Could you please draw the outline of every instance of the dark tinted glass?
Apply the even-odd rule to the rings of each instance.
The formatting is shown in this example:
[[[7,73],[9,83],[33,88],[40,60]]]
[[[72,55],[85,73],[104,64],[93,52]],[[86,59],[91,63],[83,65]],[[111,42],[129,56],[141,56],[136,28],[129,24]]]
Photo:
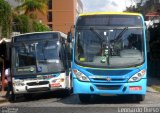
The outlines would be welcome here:
[[[39,40],[46,39],[56,39],[57,38],[58,40],[58,33],[48,33],[44,34],[46,33],[40,34],[42,33],[39,34],[35,33],[37,34],[31,34],[25,35],[17,36],[14,38],[14,42],[18,42],[27,41]]]
[[[83,16],[79,17],[77,22],[77,26],[142,26],[142,20],[140,16],[124,15],[95,15],[93,16]]]
[[[48,9],[52,9],[52,0],[48,0]]]
[[[48,12],[48,22],[52,22],[52,12]]]

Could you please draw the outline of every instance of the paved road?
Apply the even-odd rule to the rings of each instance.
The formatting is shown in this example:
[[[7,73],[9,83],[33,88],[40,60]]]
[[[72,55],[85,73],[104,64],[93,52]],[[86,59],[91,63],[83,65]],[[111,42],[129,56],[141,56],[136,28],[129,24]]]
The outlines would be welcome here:
[[[51,113],[49,112],[56,113],[85,113],[83,112],[92,113],[105,113],[109,112],[112,113],[124,112],[124,110],[134,110],[139,111],[137,110],[142,110],[148,113],[148,109],[150,107],[155,107],[152,109],[153,108],[149,109],[150,110],[156,110],[153,112],[160,112],[160,93],[154,92],[153,93],[150,89],[147,93],[145,101],[141,102],[138,102],[134,101],[134,98],[130,98],[125,96],[116,97],[118,96],[94,96],[89,104],[82,104],[79,100],[77,95],[65,96],[59,93],[60,92],[55,92],[57,94],[53,94],[54,92],[45,94],[35,95],[34,94],[34,99],[30,100],[26,100],[22,97],[19,97],[19,101],[15,103],[5,103],[2,108],[4,109],[1,111],[5,111],[5,109],[12,109],[16,111],[16,108],[19,110],[15,113],[36,113],[36,111],[39,113]],[[134,109],[130,107],[132,107],[137,107]]]

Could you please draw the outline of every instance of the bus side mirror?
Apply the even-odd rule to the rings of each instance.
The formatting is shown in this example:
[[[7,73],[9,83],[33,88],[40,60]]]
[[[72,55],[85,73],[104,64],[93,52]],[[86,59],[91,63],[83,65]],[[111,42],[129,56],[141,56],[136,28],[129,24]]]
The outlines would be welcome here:
[[[72,42],[72,32],[70,32],[72,31],[68,32],[67,37],[67,42],[70,43]]]

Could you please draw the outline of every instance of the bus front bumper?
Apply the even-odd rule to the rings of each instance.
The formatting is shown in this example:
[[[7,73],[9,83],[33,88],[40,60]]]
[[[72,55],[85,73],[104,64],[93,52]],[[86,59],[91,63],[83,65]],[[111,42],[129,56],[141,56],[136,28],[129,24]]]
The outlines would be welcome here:
[[[24,85],[26,86],[13,86],[13,90],[14,94],[20,94],[33,93],[48,92],[58,90],[63,90],[67,88],[63,86],[63,84],[59,86],[55,86],[53,87],[52,85],[48,84],[44,85],[42,85],[30,86]]]
[[[147,84],[146,86],[147,82],[147,79],[141,79],[140,81],[136,82],[120,83],[98,83],[86,82],[82,82],[78,80],[76,79],[77,78],[73,79],[73,86],[74,84],[73,88],[74,94],[109,94],[113,95],[130,94],[146,94]]]

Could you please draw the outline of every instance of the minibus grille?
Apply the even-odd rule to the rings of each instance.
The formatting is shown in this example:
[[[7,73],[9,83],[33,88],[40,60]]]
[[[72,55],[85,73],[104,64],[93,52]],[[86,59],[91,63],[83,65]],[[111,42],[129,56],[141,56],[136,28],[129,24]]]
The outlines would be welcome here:
[[[124,78],[109,78],[109,79],[106,77],[103,78],[90,78],[92,82],[100,83],[104,83],[108,82],[106,83],[111,82],[126,82],[128,80]]]
[[[87,71],[93,75],[99,75],[106,76],[108,75],[113,76],[122,76],[127,74],[131,72],[133,70],[98,70],[89,69],[85,70]]]
[[[43,87],[39,88],[31,88],[27,89],[27,92],[40,92],[47,91],[51,90],[47,87]]]
[[[31,82],[27,83],[28,86],[32,86],[43,85],[49,84],[49,81],[41,81],[37,82]]]
[[[97,89],[102,90],[116,90],[120,89],[121,85],[96,85]]]

